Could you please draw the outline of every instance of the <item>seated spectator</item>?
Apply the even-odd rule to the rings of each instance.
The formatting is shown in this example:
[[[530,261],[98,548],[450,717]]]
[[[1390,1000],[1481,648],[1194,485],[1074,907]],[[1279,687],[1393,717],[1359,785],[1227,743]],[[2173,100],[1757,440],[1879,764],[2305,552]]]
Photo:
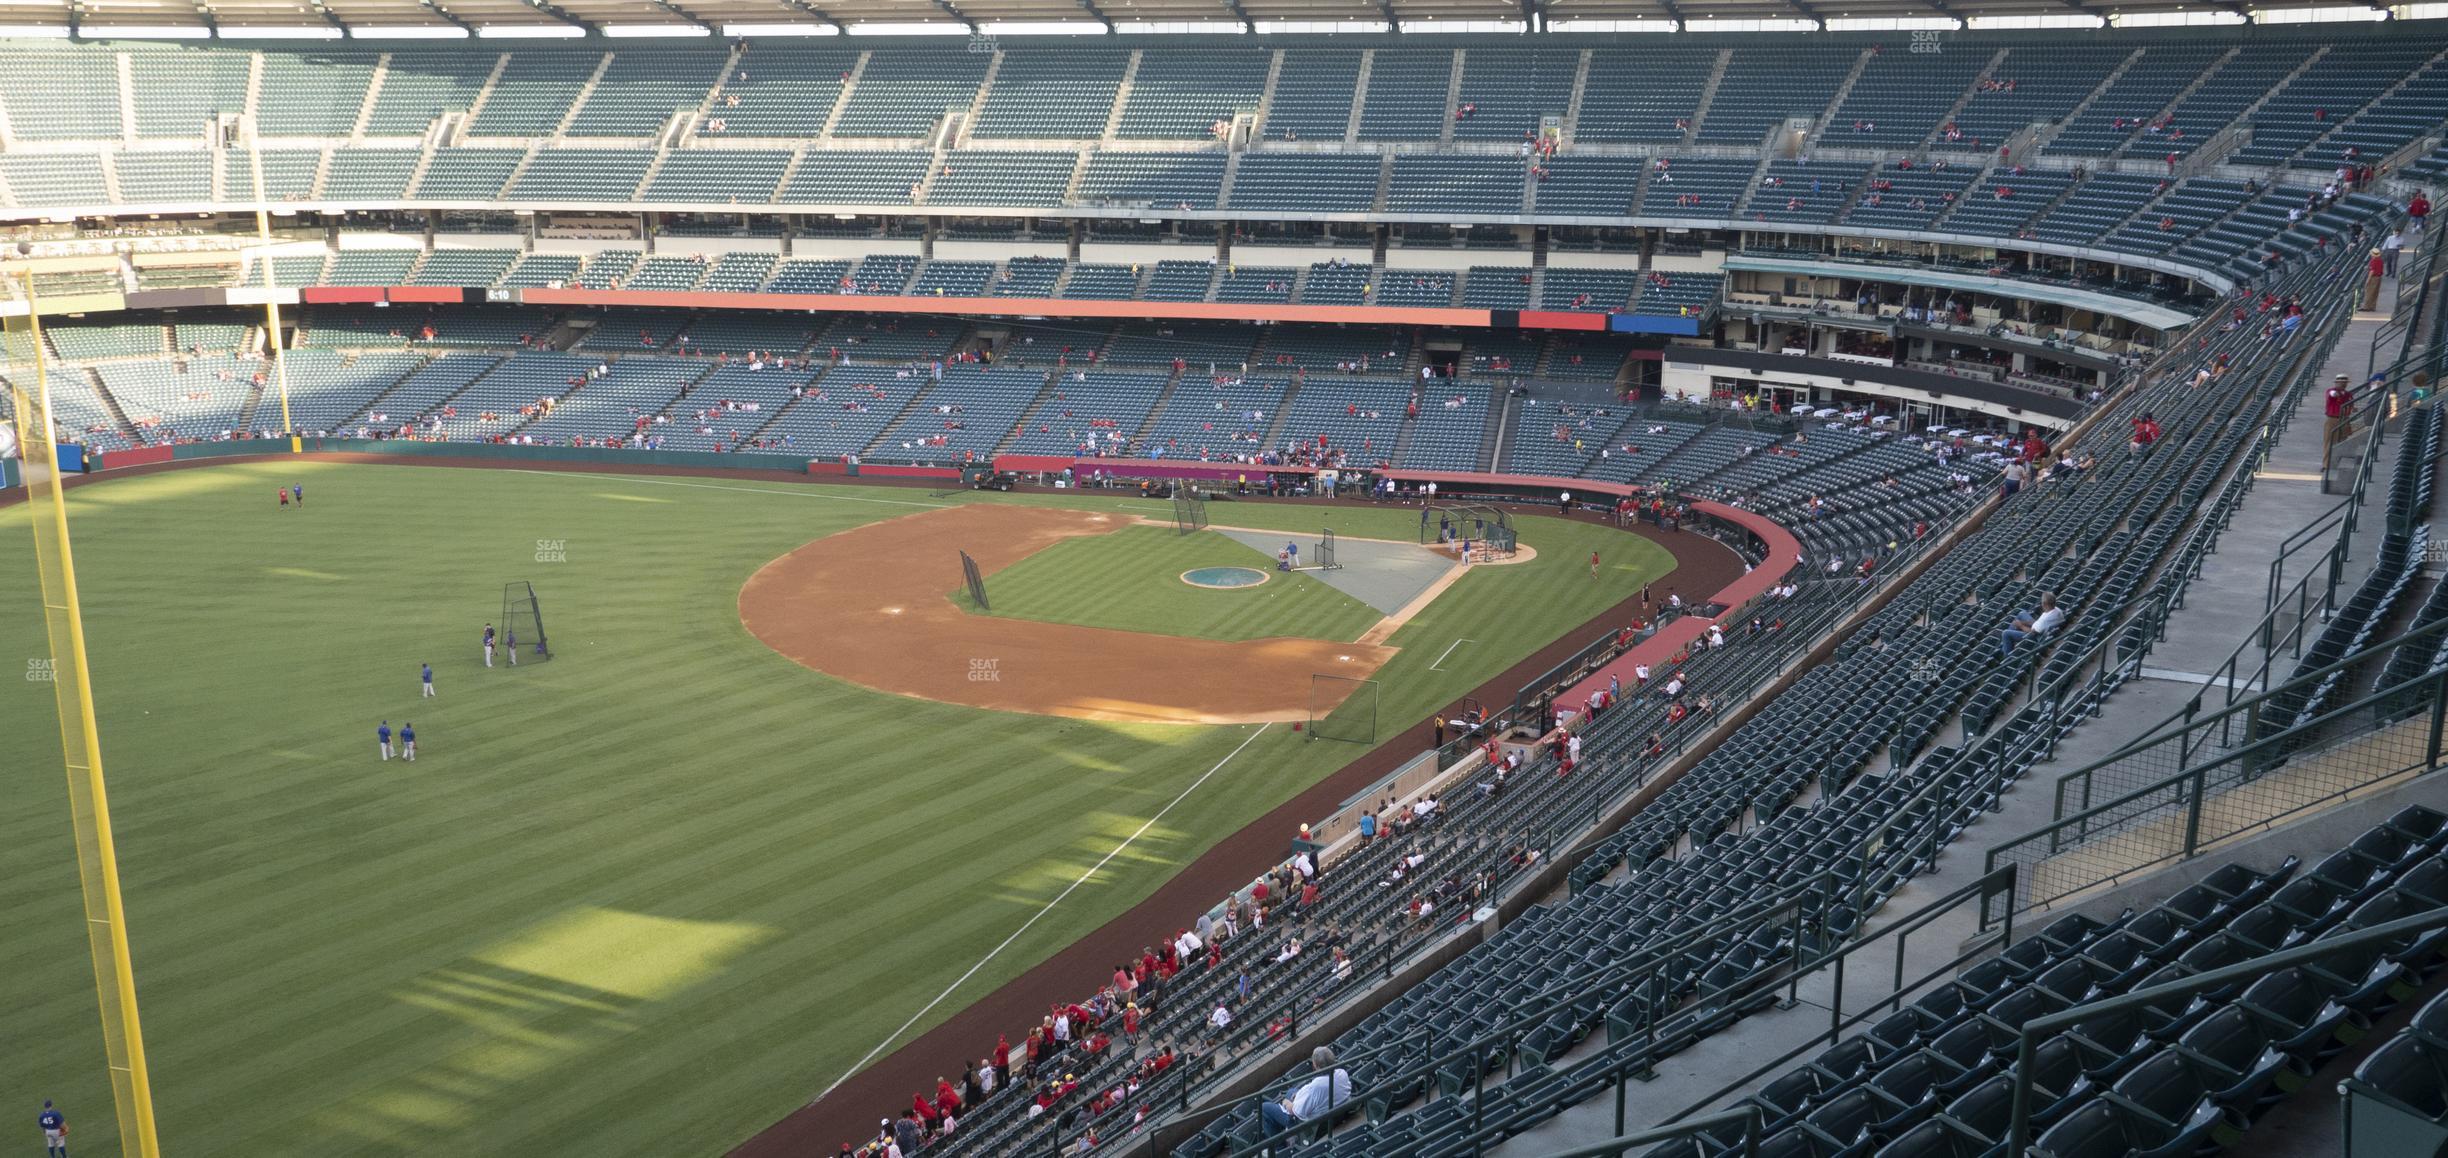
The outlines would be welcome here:
[[[1262,1104],[1262,1115],[1270,1134],[1283,1133],[1299,1123],[1330,1120],[1334,1113],[1349,1102],[1351,1095],[1351,1080],[1348,1071],[1334,1065],[1334,1054],[1330,1047],[1320,1046],[1313,1050],[1311,1062],[1315,1075],[1287,1098]]]
[[[2012,625],[2001,631],[2001,656],[2009,655],[2014,645],[2024,639],[2048,634],[2061,625],[2065,618],[2065,612],[2058,607],[2052,595],[2042,595],[2038,611],[2018,611]]]

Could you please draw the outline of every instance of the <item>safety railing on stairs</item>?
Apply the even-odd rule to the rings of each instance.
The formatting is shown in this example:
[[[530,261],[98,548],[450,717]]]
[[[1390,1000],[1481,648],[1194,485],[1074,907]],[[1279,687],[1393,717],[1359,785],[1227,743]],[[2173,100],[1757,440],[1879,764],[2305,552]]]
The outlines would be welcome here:
[[[2434,653],[2448,633],[2448,620],[2406,633],[2295,677],[2268,692],[2196,718],[2145,743],[2126,748],[2059,780],[2056,821],[1990,849],[1986,866],[2020,865],[2022,881],[2008,911],[2025,911],[2196,856],[2211,845],[2346,798],[2401,776],[2435,771],[2443,760],[2443,723],[2448,721],[2448,669],[2429,670],[2272,733],[2259,728],[2264,703],[2360,666],[2380,664],[2402,647]],[[1992,911],[1984,919],[2000,920],[2008,913]]]

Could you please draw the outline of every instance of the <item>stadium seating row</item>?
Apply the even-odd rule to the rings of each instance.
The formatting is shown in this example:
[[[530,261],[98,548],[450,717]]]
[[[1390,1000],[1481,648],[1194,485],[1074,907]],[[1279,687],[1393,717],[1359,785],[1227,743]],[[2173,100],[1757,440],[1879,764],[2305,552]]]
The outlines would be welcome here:
[[[977,140],[1212,141],[1234,118],[1251,117],[1262,141],[1520,143],[1552,117],[1589,144],[1758,144],[1793,117],[1810,121],[1827,144],[1991,152],[2028,127],[2075,119],[2041,147],[2082,157],[2190,151],[2239,118],[2254,130],[2243,162],[2327,169],[2348,155],[2378,158],[2430,131],[2448,98],[2438,32],[2421,26],[2324,54],[2339,33],[2250,38],[2207,28],[2179,40],[1957,33],[1942,53],[1886,53],[1873,37],[1848,44],[1762,34],[1709,47],[1551,36],[1531,48],[1497,38],[1460,47],[1346,46],[1298,36],[1257,39],[1245,47],[1117,47],[1008,39],[986,52],[901,42],[864,49],[783,41],[726,47],[629,42],[614,49],[530,43],[507,52],[315,47],[312,51],[113,43],[0,48],[0,106],[19,141],[195,141],[215,115],[251,114],[266,138],[394,139],[418,136],[443,115],[465,115],[467,135],[484,140],[560,137],[591,142],[652,138],[678,122],[702,137],[756,141],[818,137],[914,142],[956,110]]]

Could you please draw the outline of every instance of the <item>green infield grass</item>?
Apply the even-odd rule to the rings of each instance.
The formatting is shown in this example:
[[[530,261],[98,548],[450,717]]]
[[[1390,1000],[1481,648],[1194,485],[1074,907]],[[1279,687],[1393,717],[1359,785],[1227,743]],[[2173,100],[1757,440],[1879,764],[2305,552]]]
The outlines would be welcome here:
[[[1283,636],[1346,641],[1356,639],[1384,618],[1378,610],[1305,574],[1275,572],[1272,557],[1212,530],[1182,536],[1169,527],[1132,526],[1113,533],[1066,540],[987,577],[994,615],[1227,641]],[[1206,567],[1248,567],[1268,575],[1267,582],[1231,589],[1202,588],[1182,581],[1183,572]],[[965,590],[952,595],[963,607],[972,607]]]
[[[164,1150],[177,1155],[716,1154],[791,1111],[867,1055],[1202,776],[1231,761],[913,1025],[918,1033],[1142,898],[1193,856],[1360,753],[1272,728],[1133,725],[1002,714],[872,693],[805,669],[758,644],[737,621],[737,592],[756,568],[812,539],[941,504],[920,490],[300,462],[230,464],[115,480],[71,492],[72,524],[139,989]],[[50,685],[27,677],[0,691],[0,765],[17,817],[0,849],[0,984],[8,1009],[0,1105],[57,1099],[74,1119],[79,1158],[116,1154]],[[1381,737],[1416,727],[1424,714],[1594,615],[1669,565],[1664,551],[1601,527],[1530,517],[1520,527],[1538,560],[1471,571],[1389,641],[1403,650],[1382,672]],[[0,511],[0,543],[21,570],[0,601],[0,659],[32,675],[46,654],[24,506]],[[1218,524],[1407,539],[1415,511],[1218,503]],[[478,639],[509,580],[535,583],[557,659],[485,670]],[[1130,511],[1162,505],[1079,495],[955,497]],[[380,760],[373,730],[415,723],[420,760]],[[283,513],[261,492],[304,482],[307,506]],[[432,663],[440,696],[419,699],[418,663]],[[1591,579],[1593,548],[1624,567]]]

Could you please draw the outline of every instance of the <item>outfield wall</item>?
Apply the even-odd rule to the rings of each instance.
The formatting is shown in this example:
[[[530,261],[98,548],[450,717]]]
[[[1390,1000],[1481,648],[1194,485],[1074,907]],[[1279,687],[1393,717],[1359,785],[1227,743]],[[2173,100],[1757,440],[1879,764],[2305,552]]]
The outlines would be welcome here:
[[[774,470],[812,474],[810,461],[800,456],[783,454],[656,451],[472,442],[432,442],[408,439],[307,438],[301,440],[305,452],[341,452],[414,458],[486,459],[689,468],[711,470]],[[171,458],[178,461],[240,456],[258,456],[288,453],[287,439],[242,439],[181,444],[169,448]],[[105,456],[106,465],[126,465],[129,452],[122,451]]]

